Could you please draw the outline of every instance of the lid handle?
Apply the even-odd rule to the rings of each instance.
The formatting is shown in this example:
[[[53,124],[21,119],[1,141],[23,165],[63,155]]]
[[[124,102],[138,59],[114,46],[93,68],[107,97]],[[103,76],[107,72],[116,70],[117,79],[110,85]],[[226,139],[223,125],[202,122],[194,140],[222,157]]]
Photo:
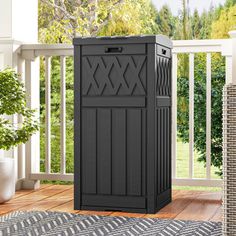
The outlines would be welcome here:
[[[123,49],[122,47],[108,47],[106,48],[105,49],[105,53],[120,53],[124,50]]]
[[[162,49],[162,54],[165,55],[166,55],[167,51],[166,49]]]

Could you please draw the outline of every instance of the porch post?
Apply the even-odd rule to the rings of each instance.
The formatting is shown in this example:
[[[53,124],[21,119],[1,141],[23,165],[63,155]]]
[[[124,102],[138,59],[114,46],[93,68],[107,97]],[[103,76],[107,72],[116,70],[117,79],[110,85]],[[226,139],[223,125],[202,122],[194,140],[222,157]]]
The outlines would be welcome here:
[[[225,46],[226,66],[226,83],[223,90],[223,235],[226,236],[236,235],[236,175],[236,31],[228,32],[232,39],[232,44]]]
[[[0,0],[0,70],[9,67],[14,68],[18,73],[22,74],[21,78],[24,83],[24,61],[19,54],[20,50],[21,44],[32,43],[37,43],[38,37],[38,0]],[[19,190],[23,185],[27,187],[34,188],[39,184],[35,181],[25,184],[24,178],[27,177],[25,173],[25,166],[27,166],[27,160],[25,160],[25,150],[24,145],[20,145],[19,147],[7,152],[0,151],[0,157],[15,157],[15,167],[16,185]],[[39,165],[39,151],[38,154],[39,146],[37,140],[34,152],[36,156],[31,158],[35,159],[34,166]],[[20,120],[20,117],[12,116],[14,117],[9,117],[14,123]],[[39,64],[35,63],[35,76],[37,76],[39,69]],[[33,137],[33,139],[39,139],[37,138]],[[27,146],[26,148],[26,154],[27,152]]]

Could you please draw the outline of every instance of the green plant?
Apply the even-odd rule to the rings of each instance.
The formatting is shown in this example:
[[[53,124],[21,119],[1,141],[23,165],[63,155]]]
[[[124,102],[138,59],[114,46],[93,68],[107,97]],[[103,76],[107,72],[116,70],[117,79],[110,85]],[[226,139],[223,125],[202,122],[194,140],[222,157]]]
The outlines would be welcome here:
[[[26,143],[31,136],[39,129],[38,121],[35,117],[35,110],[27,108],[26,103],[26,96],[23,83],[18,80],[18,74],[13,70],[8,68],[0,72],[0,149],[7,150],[22,143]],[[21,115],[23,122],[21,123],[15,123],[10,120],[7,116],[11,116],[13,115]]]

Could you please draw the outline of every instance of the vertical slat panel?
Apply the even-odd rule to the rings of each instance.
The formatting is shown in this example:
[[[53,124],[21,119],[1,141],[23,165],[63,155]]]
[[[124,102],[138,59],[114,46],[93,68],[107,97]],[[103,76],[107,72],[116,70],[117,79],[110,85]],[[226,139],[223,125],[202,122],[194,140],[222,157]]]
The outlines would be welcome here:
[[[165,142],[165,157],[164,155],[165,161],[165,165],[166,163],[165,170],[165,189],[167,189],[168,185],[168,163],[169,165],[168,158],[169,158],[168,155],[168,132],[167,134],[168,130],[168,108],[165,108],[165,128],[164,132]]]
[[[142,164],[141,155],[141,144],[142,146],[141,137],[141,110],[132,109],[128,109],[130,110],[127,110],[127,194],[130,195],[141,195],[142,186],[141,185],[141,162]]]
[[[144,108],[142,111],[142,136],[141,134],[142,142],[142,195],[146,195],[146,111]]]
[[[176,163],[177,157],[176,153],[177,135],[177,69],[178,61],[177,54],[173,54],[172,61],[172,177],[175,178],[176,178]]]
[[[61,55],[60,60],[61,73],[60,88],[61,101],[60,116],[60,127],[61,137],[60,141],[61,151],[61,174],[65,174],[66,172],[66,57]]]
[[[162,189],[161,188],[162,183],[161,178],[162,165],[161,154],[161,124],[160,126],[161,119],[160,112],[161,112],[159,107],[156,112],[157,113],[156,118],[157,116],[157,141],[156,139],[157,145],[157,192],[158,194],[161,193]]]
[[[165,172],[166,178],[166,188],[169,188],[169,173],[168,175],[169,171],[169,111],[167,107],[166,110],[166,128],[165,132],[166,138],[165,137],[166,145],[166,158],[165,156],[166,160],[166,174]]]
[[[160,150],[161,166],[161,177],[160,175],[161,181],[161,192],[163,192],[164,188],[164,181],[163,177],[164,173],[164,157],[163,159],[164,153],[163,137],[164,133],[163,135],[163,108],[160,108],[160,131],[161,129],[160,135],[161,143],[160,147],[161,151]]]
[[[125,195],[126,193],[126,110],[124,109],[114,109],[112,112],[112,194],[119,195]]]
[[[163,111],[162,128],[162,136],[163,144],[162,142],[163,148],[163,157],[162,155],[164,165],[163,166],[163,177],[162,175],[163,181],[163,187],[165,191],[166,187],[166,169],[167,165],[166,161],[167,163],[166,150],[166,132],[165,134],[166,128],[166,109],[164,108],[162,109]]]
[[[109,109],[98,109],[97,126],[97,158],[97,172],[98,194],[111,194],[111,141],[112,143],[111,136],[111,110]]]
[[[168,162],[167,177],[168,183],[168,188],[171,188],[171,108],[167,108],[168,115],[167,120],[167,144],[168,142],[167,148],[168,152],[167,156]]]
[[[193,177],[193,172],[194,166],[193,168],[194,162],[194,54],[192,53],[190,53],[189,58],[189,178],[192,179]]]
[[[157,171],[158,169],[157,178],[157,182],[158,186],[157,187],[158,193],[160,193],[170,188],[171,182],[170,173],[171,169],[171,165],[169,157],[170,157],[170,145],[171,137],[169,133],[170,131],[171,120],[170,119],[170,108],[168,107],[162,107],[157,109]]]
[[[83,193],[97,194],[96,193],[96,164],[97,166],[96,159],[96,148],[97,150],[96,143],[96,109],[83,109],[82,116],[82,170],[82,185]]]
[[[82,130],[83,125],[82,124],[82,108],[81,104],[82,80],[82,72],[83,70],[82,63],[78,64],[74,63],[74,115],[75,119],[74,120],[74,187],[75,185],[74,192],[74,197],[75,201],[74,206],[75,209],[80,209],[82,200],[81,196],[82,190],[82,184],[83,186],[82,179],[82,140],[81,138],[83,133]],[[74,49],[74,60],[75,62],[79,62],[81,57],[81,46],[75,46]]]
[[[211,54],[209,53],[207,53],[207,76],[206,81],[207,79],[206,88],[206,173],[207,179],[210,179],[211,177]]]
[[[46,121],[45,132],[46,141],[45,150],[45,166],[46,172],[48,175],[51,171],[51,126],[50,128],[51,124],[51,57],[46,56],[45,59],[45,103],[46,109],[45,123]]]

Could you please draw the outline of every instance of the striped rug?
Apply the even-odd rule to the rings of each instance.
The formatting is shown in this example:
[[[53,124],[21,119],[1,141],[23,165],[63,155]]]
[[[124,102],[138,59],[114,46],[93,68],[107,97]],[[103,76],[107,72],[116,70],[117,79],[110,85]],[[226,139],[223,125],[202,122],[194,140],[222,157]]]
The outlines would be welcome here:
[[[32,212],[16,212],[0,217],[0,236],[30,236],[43,235],[68,236],[72,235],[87,236],[103,236],[107,235],[118,236],[131,236],[135,235],[154,236],[154,235],[161,236],[169,236],[173,235],[184,236],[221,236],[221,223],[212,222],[196,221],[169,220],[149,218],[138,218],[116,217],[89,215],[82,215],[58,212],[40,211],[34,211]]]

